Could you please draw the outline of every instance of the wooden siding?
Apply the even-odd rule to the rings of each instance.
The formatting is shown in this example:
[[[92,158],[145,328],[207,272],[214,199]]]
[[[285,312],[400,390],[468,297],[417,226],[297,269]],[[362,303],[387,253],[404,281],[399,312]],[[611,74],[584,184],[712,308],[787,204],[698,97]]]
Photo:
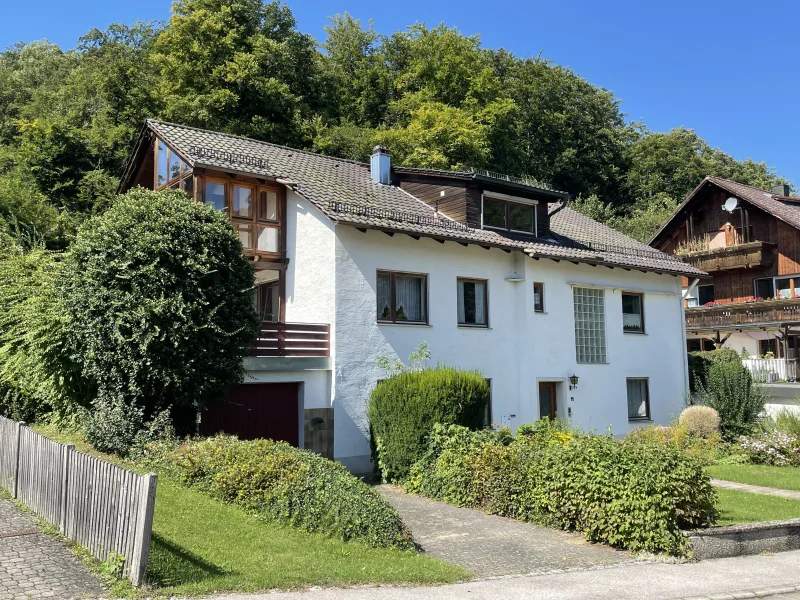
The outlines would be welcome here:
[[[438,208],[441,213],[457,221],[464,223],[467,219],[466,185],[452,185],[452,181],[446,184],[439,182],[424,182],[412,180],[400,182],[400,187],[408,193],[424,202],[431,207]],[[440,193],[444,191],[444,197]]]
[[[123,571],[137,587],[145,582],[149,555],[157,476],[153,474],[141,475],[75,450],[73,445],[63,445],[31,430],[23,425],[0,416],[0,485],[42,518],[59,527],[62,534],[88,549],[99,561],[106,561],[113,553],[124,558]]]

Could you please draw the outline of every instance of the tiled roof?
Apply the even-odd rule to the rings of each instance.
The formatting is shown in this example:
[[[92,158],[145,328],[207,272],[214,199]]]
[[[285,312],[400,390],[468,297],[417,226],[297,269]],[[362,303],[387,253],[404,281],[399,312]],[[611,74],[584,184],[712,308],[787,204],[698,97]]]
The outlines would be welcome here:
[[[531,238],[472,228],[436,213],[434,209],[397,186],[378,184],[371,179],[368,165],[227,134],[152,120],[147,125],[194,167],[216,168],[278,179],[312,202],[330,218],[340,223],[358,227],[383,229],[456,241],[523,251],[532,257],[558,259],[701,277],[704,273],[675,258],[636,241],[560,204],[551,210],[551,228],[553,239]],[[435,171],[435,173],[472,176],[476,173]],[[434,171],[418,170],[422,173]]]
[[[652,238],[650,242],[652,244],[673,222],[704,185],[710,182],[731,194],[759,208],[794,227],[800,229],[800,198],[796,198],[777,195],[772,192],[744,184],[716,177],[707,176],[686,198],[667,221]]]

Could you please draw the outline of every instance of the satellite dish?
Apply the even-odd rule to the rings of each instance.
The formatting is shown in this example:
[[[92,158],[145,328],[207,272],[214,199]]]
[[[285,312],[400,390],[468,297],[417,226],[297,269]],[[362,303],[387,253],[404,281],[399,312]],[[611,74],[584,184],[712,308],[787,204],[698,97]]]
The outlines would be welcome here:
[[[725,202],[723,207],[727,212],[732,213],[738,206],[738,199],[734,197],[729,197]]]

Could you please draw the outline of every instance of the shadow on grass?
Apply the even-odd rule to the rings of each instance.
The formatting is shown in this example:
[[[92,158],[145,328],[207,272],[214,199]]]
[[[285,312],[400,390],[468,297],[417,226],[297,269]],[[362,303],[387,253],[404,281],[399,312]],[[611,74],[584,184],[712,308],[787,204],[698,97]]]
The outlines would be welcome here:
[[[167,540],[158,534],[154,533],[152,538],[148,572],[148,582],[155,587],[168,587],[197,582],[225,575],[233,574],[216,565]]]

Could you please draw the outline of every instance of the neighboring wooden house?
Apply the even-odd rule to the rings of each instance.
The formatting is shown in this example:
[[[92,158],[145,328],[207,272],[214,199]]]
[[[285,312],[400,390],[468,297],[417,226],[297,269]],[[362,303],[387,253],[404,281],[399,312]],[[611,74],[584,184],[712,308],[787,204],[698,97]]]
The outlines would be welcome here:
[[[710,349],[728,347],[752,357],[747,364],[765,380],[795,380],[797,376],[796,363],[800,355],[800,198],[790,196],[788,186],[782,185],[765,190],[715,177],[707,177],[689,195],[651,240],[650,245],[662,251],[678,256],[687,263],[710,274],[712,279],[699,281],[684,278],[687,342],[689,350]]]
[[[121,183],[120,192],[139,184],[150,189],[177,188],[228,215],[254,265],[258,304],[263,320],[262,333],[245,365],[248,378],[221,403],[202,416],[201,431],[225,430],[247,437],[272,437],[321,452],[359,473],[371,471],[366,405],[371,391],[384,374],[376,362],[381,355],[404,359],[423,341],[428,342],[434,361],[480,371],[490,380],[492,395],[486,421],[515,427],[543,416],[567,418],[581,428],[623,434],[648,422],[666,424],[678,416],[688,386],[680,276],[702,276],[701,270],[627,237],[570,209],[567,194],[534,182],[483,171],[440,171],[392,166],[389,155],[378,146],[367,165],[239,137],[149,120]]]

